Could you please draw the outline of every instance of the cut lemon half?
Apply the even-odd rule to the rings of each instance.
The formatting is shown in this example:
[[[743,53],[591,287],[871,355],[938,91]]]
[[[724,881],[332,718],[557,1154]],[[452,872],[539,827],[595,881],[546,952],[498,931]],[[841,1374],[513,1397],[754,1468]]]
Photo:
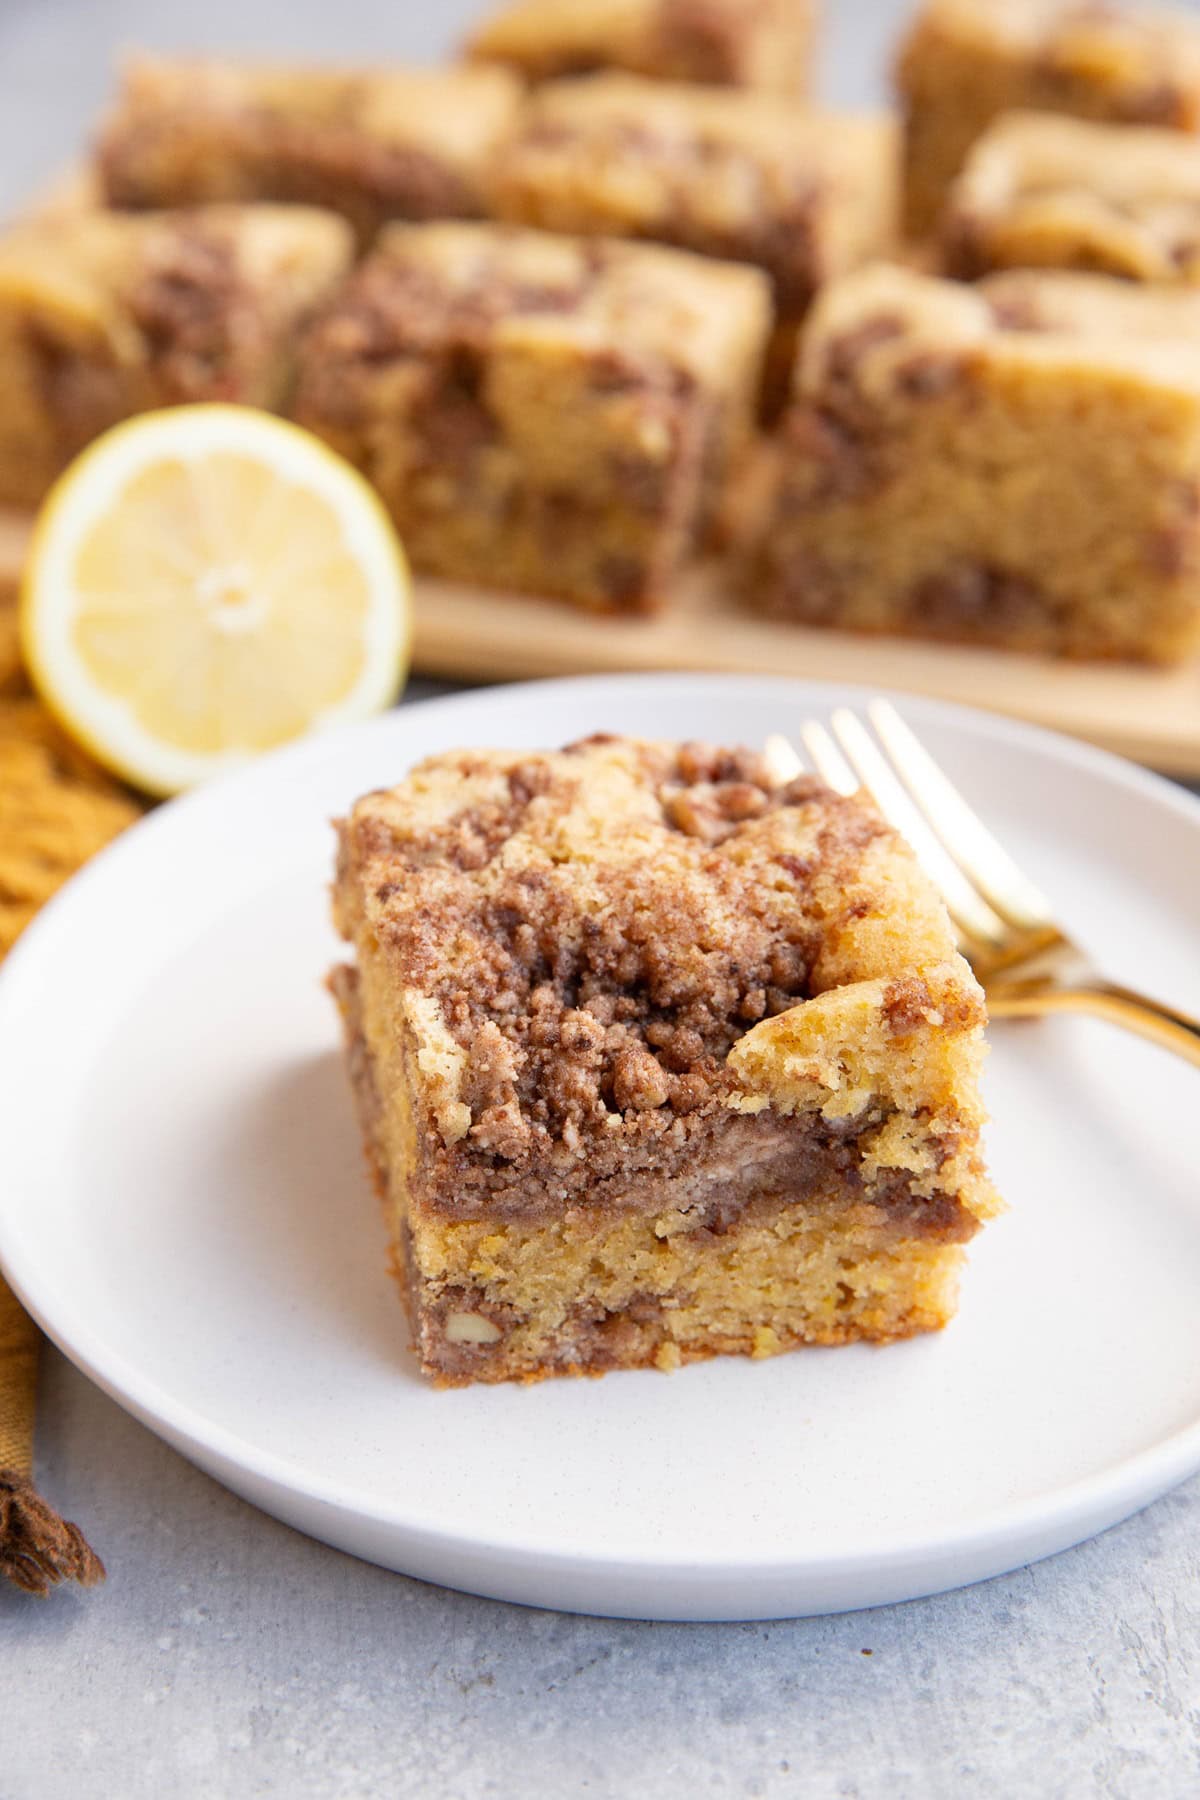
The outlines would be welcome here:
[[[315,730],[370,715],[393,701],[407,672],[411,625],[410,579],[400,543],[376,494],[356,471],[306,431],[270,415],[231,405],[197,405],[141,415],[98,438],[61,476],[37,517],[20,600],[22,646],[35,683],[63,724],[106,766],[152,794],[172,794]]]

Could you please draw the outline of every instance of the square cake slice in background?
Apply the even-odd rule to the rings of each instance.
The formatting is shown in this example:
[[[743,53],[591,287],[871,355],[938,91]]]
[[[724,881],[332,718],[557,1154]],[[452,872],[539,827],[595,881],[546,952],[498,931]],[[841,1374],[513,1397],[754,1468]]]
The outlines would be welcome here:
[[[296,333],[350,267],[353,237],[344,219],[316,208],[250,205],[205,207],[163,214],[80,213],[15,227],[0,240],[0,500],[35,503],[70,459],[100,432],[137,412],[186,402],[227,401],[274,409],[286,403],[293,373]]]
[[[1118,123],[1152,125],[1192,132],[1200,130],[1200,23],[1190,9],[1090,0],[925,0],[904,41],[897,64],[897,79],[906,120],[907,213],[911,231],[931,230],[972,143],[997,115],[1016,108],[1049,111]]]
[[[844,799],[809,778],[778,786],[754,753],[595,737],[556,753],[461,751],[427,760],[396,787],[365,796],[341,825],[334,916],[355,957],[335,973],[360,1115],[422,1369],[442,1385],[654,1366],[728,1353],[766,1355],[804,1344],[886,1341],[942,1326],[953,1314],[963,1246],[998,1205],[980,1158],[984,998],[953,941],[946,912],[907,847],[864,799]]]
[[[791,408],[781,432],[778,487],[749,589],[755,603],[776,617],[844,629],[909,634],[1067,656],[1176,661],[1200,645],[1200,295],[1192,291],[1140,286],[1104,275],[1013,270],[968,286],[879,265],[847,276],[824,291],[805,326]]]
[[[483,213],[483,182],[498,140],[511,128],[519,101],[519,83],[501,69],[372,67],[359,69],[143,55],[130,60],[116,104],[102,131],[96,154],[101,184],[110,205],[135,208],[180,206],[220,200],[275,200],[325,205],[350,219],[361,239],[368,240],[385,220],[475,216]]]
[[[468,56],[507,64],[532,81],[611,67],[682,82],[753,87],[796,94],[808,84],[818,0],[505,0],[476,27],[467,44]]]
[[[564,597],[598,609],[644,611],[661,602],[752,423],[770,315],[769,287],[761,271],[656,246],[564,237],[496,225],[390,226],[309,335],[302,352],[295,416],[366,473],[389,506],[416,569],[491,586]]]
[[[969,280],[1002,268],[1038,267],[1103,272],[1140,282],[1200,287],[1200,138],[1169,130],[1089,123],[1054,114],[1012,113],[1004,115],[976,141],[952,190],[940,232],[946,272]]]
[[[604,74],[578,80],[548,83],[533,93],[514,136],[499,154],[491,189],[491,208],[502,218],[555,231],[637,237],[759,266],[772,281],[779,347],[773,351],[772,367],[787,367],[794,349],[796,329],[818,287],[834,276],[893,249],[898,230],[899,144],[894,122],[884,115],[820,114],[775,97]]]

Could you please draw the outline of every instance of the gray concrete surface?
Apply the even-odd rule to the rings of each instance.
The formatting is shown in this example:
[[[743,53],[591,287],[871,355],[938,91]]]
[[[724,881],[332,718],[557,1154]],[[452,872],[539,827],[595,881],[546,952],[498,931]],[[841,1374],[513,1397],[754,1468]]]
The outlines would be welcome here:
[[[592,1620],[529,1611],[441,1591],[366,1566],[296,1535],[221,1490],[127,1417],[54,1353],[43,1359],[38,1474],[85,1522],[110,1566],[108,1586],[88,1595],[63,1591],[42,1605],[0,1589],[0,1800],[304,1799],[559,1800],[705,1795],[846,1800],[1078,1800],[1182,1800],[1200,1793],[1200,1480],[1094,1542],[1030,1569],[961,1593],[864,1614],[770,1625],[670,1626]],[[457,34],[470,0],[14,0],[0,1],[0,210],[16,205],[81,143],[118,46],[141,43],[433,57]],[[844,104],[869,99],[879,88],[883,44],[903,6],[867,0],[831,0],[826,90]]]

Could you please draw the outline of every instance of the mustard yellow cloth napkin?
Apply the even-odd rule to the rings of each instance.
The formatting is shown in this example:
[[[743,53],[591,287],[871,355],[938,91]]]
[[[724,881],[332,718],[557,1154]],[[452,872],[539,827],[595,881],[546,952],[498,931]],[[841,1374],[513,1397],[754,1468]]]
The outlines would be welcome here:
[[[0,1279],[0,1573],[29,1593],[44,1595],[59,1581],[72,1580],[90,1586],[104,1579],[104,1567],[77,1525],[64,1519],[39,1495],[31,1481],[39,1333],[6,1284]]]
[[[141,808],[67,739],[27,688],[17,662],[11,607],[0,601],[0,959],[41,905],[78,867],[139,815]],[[8,1287],[0,1279],[0,1573],[30,1593],[45,1594],[54,1583],[68,1578],[89,1585],[104,1578],[103,1566],[76,1525],[64,1520],[37,1493],[31,1482],[39,1333]]]

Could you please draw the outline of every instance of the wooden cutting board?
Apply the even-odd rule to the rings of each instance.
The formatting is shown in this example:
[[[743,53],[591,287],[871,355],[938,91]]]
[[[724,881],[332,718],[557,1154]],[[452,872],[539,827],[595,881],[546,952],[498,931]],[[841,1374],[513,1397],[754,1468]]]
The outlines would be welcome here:
[[[891,688],[968,703],[1065,731],[1172,774],[1200,778],[1200,661],[1172,671],[1113,664],[1073,664],[1002,652],[808,630],[757,618],[737,609],[727,572],[715,563],[688,572],[666,612],[652,619],[597,617],[559,603],[420,578],[416,584],[415,671],[428,676],[483,682],[579,673],[679,670],[762,672]],[[18,578],[30,527],[30,515],[0,509],[0,580]]]
[[[542,601],[428,581],[417,584],[416,667],[426,675],[485,681],[575,673],[634,670],[716,670],[769,673],[893,688],[985,707],[1078,736],[1169,773],[1200,778],[1200,661],[1171,672],[1112,664],[1072,664],[1001,652],[803,629],[756,618],[737,609],[721,568],[695,570],[683,581],[669,611],[651,620],[598,618]]]

